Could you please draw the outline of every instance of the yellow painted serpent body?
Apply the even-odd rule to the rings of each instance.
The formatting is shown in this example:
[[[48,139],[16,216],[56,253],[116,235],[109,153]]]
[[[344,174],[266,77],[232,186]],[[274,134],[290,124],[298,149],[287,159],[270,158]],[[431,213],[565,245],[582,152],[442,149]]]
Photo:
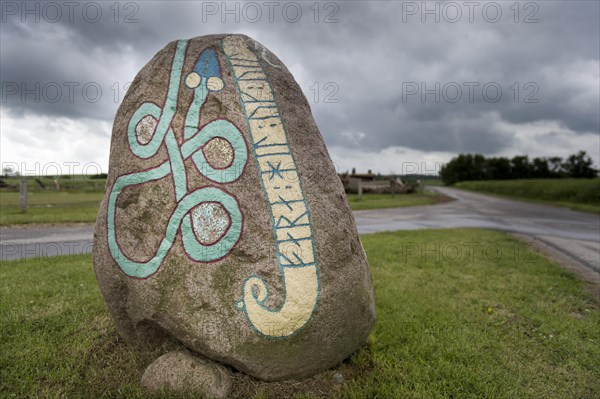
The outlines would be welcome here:
[[[258,58],[248,45],[245,39],[239,36],[227,36],[223,41],[222,46],[232,72],[252,143],[252,150],[268,205],[271,212],[278,264],[281,272],[285,291],[283,305],[277,309],[270,309],[264,304],[269,295],[268,287],[262,278],[255,275],[248,278],[243,285],[242,300],[237,304],[245,312],[252,326],[261,334],[272,337],[284,337],[292,335],[307,323],[317,306],[320,288],[318,267],[311,218],[294,158],[291,152],[285,127],[272,86]]]

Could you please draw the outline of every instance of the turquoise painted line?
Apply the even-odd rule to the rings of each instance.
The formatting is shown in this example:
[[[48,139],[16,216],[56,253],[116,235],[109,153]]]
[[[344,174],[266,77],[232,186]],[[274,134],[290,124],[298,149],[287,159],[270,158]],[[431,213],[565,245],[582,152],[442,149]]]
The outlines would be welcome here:
[[[175,192],[177,201],[181,200],[187,191],[187,180],[184,163],[177,141],[171,129],[169,131],[165,137],[165,142],[169,156],[173,178],[175,185]]]
[[[164,257],[172,245],[172,241],[174,237],[173,231],[167,227],[167,234],[162,241],[156,253],[153,258],[146,262],[136,262],[128,259],[122,252],[116,240],[115,211],[117,199],[123,189],[131,185],[141,184],[160,179],[168,175],[171,171],[169,162],[165,162],[152,170],[132,174],[119,177],[115,182],[110,193],[108,207],[108,245],[112,256],[124,273],[130,276],[143,278],[153,274],[158,268]],[[175,219],[170,219],[169,224],[174,223]]]
[[[155,273],[158,269],[172,246],[183,219],[197,205],[204,202],[219,202],[231,213],[232,225],[223,239],[211,245],[203,245],[196,241],[192,243],[189,239],[195,236],[190,226],[186,226],[182,231],[186,248],[192,247],[192,251],[187,253],[195,260],[207,262],[222,258],[236,244],[241,232],[241,215],[235,199],[225,192],[215,187],[204,187],[187,194],[178,204],[168,222],[165,235],[160,244],[158,249],[152,258],[145,262],[137,262],[126,257],[121,251],[116,241],[114,218],[109,218],[109,246],[111,254],[125,274],[134,277],[145,278]],[[116,190],[111,191],[109,206],[113,209],[121,189],[131,184],[130,179],[131,175],[126,175],[115,183]],[[145,183],[166,176],[170,171],[169,164],[165,163],[158,168],[148,172],[151,176],[144,176]]]
[[[151,102],[142,103],[134,113],[129,122],[127,132],[129,147],[137,157],[144,159],[154,156],[164,143],[170,159],[151,169],[120,176],[115,181],[109,195],[107,215],[108,244],[111,255],[124,273],[132,277],[145,278],[155,273],[160,267],[176,239],[177,233],[181,230],[184,248],[189,257],[198,262],[208,262],[220,259],[227,255],[235,245],[241,236],[243,225],[243,217],[236,199],[224,190],[216,187],[204,187],[188,193],[186,172],[184,160],[191,157],[199,172],[209,179],[218,183],[228,183],[238,179],[244,169],[248,157],[246,144],[241,133],[230,121],[218,120],[211,122],[198,131],[201,109],[208,95],[207,76],[201,76],[200,85],[194,89],[194,97],[186,115],[184,130],[184,142],[180,147],[171,126],[176,110],[187,41],[183,40],[177,43],[172,65],[166,99],[163,109]],[[155,253],[150,260],[143,262],[133,260],[124,255],[118,244],[116,234],[116,206],[118,198],[124,189],[131,186],[145,184],[167,177],[171,173],[175,189],[176,207],[168,221],[164,237]],[[230,223],[225,234],[212,244],[206,245],[199,242],[193,229],[190,212],[201,203],[217,203],[223,206],[229,215]],[[204,156],[203,147],[206,143],[217,137],[227,140],[233,149],[233,161],[229,167],[222,169],[213,168]],[[159,122],[149,143],[142,144],[137,139],[136,128],[139,122],[147,116],[151,116]],[[202,61],[200,71],[207,70],[214,75],[218,69],[216,54],[212,57],[206,56],[198,61]]]
[[[229,183],[238,179],[242,173],[248,157],[246,144],[239,130],[230,122],[226,120],[216,120],[206,125],[192,137],[185,142],[181,147],[181,152],[184,158],[191,156],[198,169],[202,174],[210,179],[219,183]],[[206,159],[204,153],[198,149],[214,138],[222,138],[228,141],[232,147],[235,155],[232,164],[224,169],[213,168]]]
[[[151,158],[158,151],[171,124],[174,115],[176,111],[179,86],[187,42],[185,39],[177,42],[176,50],[171,71],[167,96],[163,109],[161,110],[156,104],[148,102],[142,104],[136,111],[130,120],[128,127],[128,139],[130,148],[135,155],[143,159]],[[149,115],[158,120],[158,125],[152,139],[146,144],[138,143],[135,129],[140,120]]]
[[[192,103],[190,107],[186,116],[185,122],[184,133],[184,139],[188,139],[194,135],[198,131],[198,127],[200,115],[201,108],[205,101],[208,94],[207,83],[207,79],[202,76],[200,85],[195,89],[194,96]]]
[[[242,230],[242,216],[237,201],[231,196],[223,191],[213,187],[208,187],[199,190],[205,190],[208,194],[200,198],[200,202],[218,202],[226,209],[230,216],[231,224],[225,235],[218,241],[210,245],[204,245],[196,240],[189,218],[184,219],[181,228],[184,247],[188,255],[193,259],[197,261],[204,262],[214,261],[223,257],[230,251],[240,238]]]

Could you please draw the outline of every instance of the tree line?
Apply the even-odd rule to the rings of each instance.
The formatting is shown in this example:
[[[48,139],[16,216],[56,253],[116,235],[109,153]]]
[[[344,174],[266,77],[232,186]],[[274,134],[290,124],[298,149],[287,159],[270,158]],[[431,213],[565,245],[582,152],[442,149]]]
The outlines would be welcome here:
[[[516,156],[511,159],[504,157],[486,157],[480,154],[461,154],[455,157],[441,168],[440,177],[445,184],[450,185],[462,181],[519,179],[536,178],[593,178],[598,176],[598,170],[592,167],[593,161],[584,150],[579,152],[564,159],[560,157],[537,157],[530,160],[527,155]]]

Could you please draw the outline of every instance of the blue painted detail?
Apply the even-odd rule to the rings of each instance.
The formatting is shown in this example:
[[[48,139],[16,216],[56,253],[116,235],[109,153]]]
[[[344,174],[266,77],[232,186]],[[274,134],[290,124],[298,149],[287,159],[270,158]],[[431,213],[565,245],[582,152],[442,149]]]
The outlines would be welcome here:
[[[257,155],[258,158],[271,156],[276,155],[290,155],[290,152],[278,152],[276,153],[269,153],[265,154]]]
[[[271,144],[261,145],[262,141],[263,142],[268,139],[267,138],[266,136],[260,140],[253,144],[253,149],[255,149],[266,146],[268,146]],[[259,126],[259,128],[262,128],[262,126]]]
[[[196,63],[194,70],[197,73],[202,77],[207,79],[211,77],[221,77],[221,75],[216,52],[211,49],[205,49],[200,55]]]
[[[289,204],[293,201],[287,201],[280,195],[278,196],[281,201],[281,205],[282,204],[286,205],[290,211],[293,211],[293,207]]]
[[[220,183],[229,183],[237,180],[243,171],[248,157],[246,145],[243,137],[237,128],[230,122],[226,120],[216,120],[206,125],[192,137],[181,146],[182,155],[186,158],[191,155],[194,162],[201,174],[213,181]],[[227,168],[221,169],[213,168],[206,159],[201,148],[211,140],[218,137],[227,140],[233,148],[234,154],[233,162]]]
[[[278,113],[277,115],[273,115],[261,117],[255,117],[249,118],[247,119],[256,120],[263,120],[275,118],[279,118],[281,117]]]
[[[302,203],[306,202],[302,199],[300,200],[294,200],[278,201],[271,203],[271,205],[288,204],[302,202]],[[275,188],[278,188],[280,186],[275,186]]]
[[[277,115],[271,115],[267,117],[263,118],[257,118],[253,116],[260,110],[263,109],[276,109],[277,111],[278,112],[278,108],[275,106],[258,106],[249,117],[249,119],[267,119],[272,118],[279,117],[279,115],[277,112]],[[263,101],[256,101],[259,102],[265,102]]]
[[[277,176],[282,179],[283,179],[283,176],[281,174],[281,169],[280,171],[281,166],[281,162],[277,163],[277,164],[275,167],[271,162],[267,161],[268,166],[272,169],[269,172],[271,173],[269,179],[269,180],[273,180],[274,177]]]
[[[278,241],[279,243],[292,242],[298,246],[300,246],[299,242],[302,241],[307,240],[311,240],[311,237],[297,238],[293,237],[290,233],[287,233],[288,237],[291,237],[288,239],[280,240]]]
[[[280,166],[276,167],[275,166],[275,171],[272,169],[260,172],[263,174],[271,174],[270,178],[269,179],[270,181],[274,177],[273,173],[277,175],[282,179],[283,179],[283,175],[282,177],[281,172],[287,172],[296,171],[296,169],[280,169]],[[259,158],[257,155],[256,158]],[[272,167],[271,165],[268,167]]]
[[[304,217],[308,215],[308,211],[305,211],[305,212],[292,221],[288,218],[284,216],[280,216],[276,224],[276,228],[288,228],[300,226],[301,224],[298,223],[299,220]],[[282,221],[284,221],[288,223],[288,225],[284,226],[281,225]]]

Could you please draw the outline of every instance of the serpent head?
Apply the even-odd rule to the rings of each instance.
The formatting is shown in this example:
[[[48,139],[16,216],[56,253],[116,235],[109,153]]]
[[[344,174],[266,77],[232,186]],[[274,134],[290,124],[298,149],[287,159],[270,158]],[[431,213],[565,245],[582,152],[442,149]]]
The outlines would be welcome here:
[[[194,89],[203,84],[205,84],[207,89],[214,92],[217,92],[223,89],[224,85],[221,75],[216,52],[211,49],[206,49],[199,55],[193,71],[188,74],[185,81],[187,87]]]

